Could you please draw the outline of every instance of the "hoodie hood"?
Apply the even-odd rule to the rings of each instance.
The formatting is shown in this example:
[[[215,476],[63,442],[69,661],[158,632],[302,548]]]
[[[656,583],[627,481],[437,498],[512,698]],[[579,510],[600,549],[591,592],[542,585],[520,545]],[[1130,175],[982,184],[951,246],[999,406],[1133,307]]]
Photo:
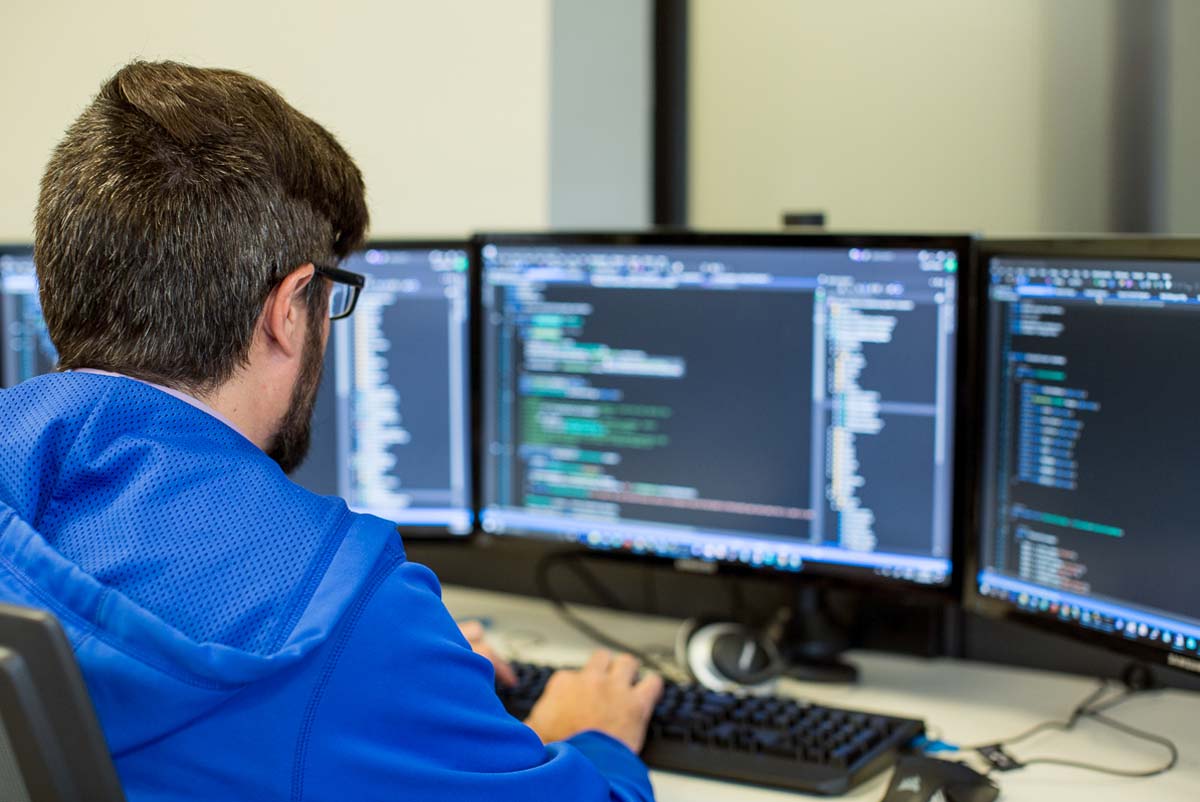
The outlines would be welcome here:
[[[350,514],[341,500],[316,497],[291,483],[263,453],[219,420],[148,385],[125,378],[57,373],[0,393],[0,569],[0,600],[48,609],[58,617],[71,640],[114,756],[167,734],[205,715],[245,688],[295,667],[328,639],[362,589],[384,550],[399,543],[393,525],[373,517]],[[287,577],[247,596],[239,574],[258,570]],[[250,553],[264,553],[264,542],[269,545],[270,565],[247,565]],[[205,522],[210,517],[221,521],[215,530]]]

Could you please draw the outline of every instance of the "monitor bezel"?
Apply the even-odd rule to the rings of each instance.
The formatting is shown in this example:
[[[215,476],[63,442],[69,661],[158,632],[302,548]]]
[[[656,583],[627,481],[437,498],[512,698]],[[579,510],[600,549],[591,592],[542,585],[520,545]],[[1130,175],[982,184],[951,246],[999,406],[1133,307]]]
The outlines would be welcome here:
[[[488,533],[483,530],[485,429],[483,420],[484,398],[483,288],[485,283],[482,250],[485,245],[542,247],[559,245],[582,246],[686,246],[934,249],[953,250],[959,253],[956,374],[954,401],[954,466],[951,475],[951,571],[945,585],[929,585],[875,574],[869,569],[806,560],[800,572],[765,566],[755,567],[733,560],[704,560],[688,569],[729,575],[764,576],[830,585],[896,590],[945,602],[961,600],[967,508],[963,503],[970,484],[966,470],[970,466],[969,433],[973,430],[971,382],[963,381],[964,371],[970,370],[968,336],[974,316],[974,236],[956,233],[900,234],[869,232],[720,232],[680,229],[618,231],[583,230],[543,232],[479,232],[473,238],[475,252],[473,261],[478,271],[472,318],[479,326],[475,364],[477,375],[477,455],[480,462],[477,477],[477,526],[481,536],[500,543],[518,541],[592,555],[680,567],[680,559],[617,549],[596,549],[571,540],[530,533],[517,535]]]
[[[969,491],[970,536],[966,540],[963,579],[963,602],[965,610],[989,618],[1008,621],[1126,656],[1133,660],[1167,666],[1178,671],[1200,674],[1200,661],[1194,669],[1169,662],[1169,656],[1179,653],[1058,620],[1049,615],[1024,610],[1010,602],[983,595],[979,588],[986,511],[984,506],[985,476],[983,461],[987,458],[986,404],[991,388],[988,382],[988,329],[991,311],[989,270],[991,261],[998,257],[1061,259],[1090,258],[1191,261],[1200,263],[1200,238],[1129,236],[1112,235],[1095,237],[983,239],[977,243],[976,319],[978,327],[971,339],[972,361],[978,370],[975,382],[979,405],[976,426],[970,436],[971,444],[978,454]]]
[[[9,242],[0,242],[0,256],[9,255],[27,255],[32,259],[33,251],[33,243]],[[4,368],[5,361],[8,357],[5,351],[6,349],[0,348],[0,390],[6,389],[3,384]],[[3,287],[0,287],[0,296],[3,296]]]
[[[468,511],[471,523],[469,531],[455,534],[449,526],[435,525],[397,524],[397,530],[405,542],[430,541],[469,544],[480,534],[480,510],[477,503],[480,491],[480,470],[482,466],[477,448],[480,408],[476,405],[478,372],[477,336],[479,332],[475,301],[480,270],[473,238],[468,236],[459,238],[449,237],[388,238],[370,239],[350,253],[357,254],[369,250],[461,250],[466,254],[468,262],[467,278],[468,308],[467,335],[468,354],[466,403],[468,414],[468,425],[465,435],[468,445],[468,463],[471,472],[468,485]]]

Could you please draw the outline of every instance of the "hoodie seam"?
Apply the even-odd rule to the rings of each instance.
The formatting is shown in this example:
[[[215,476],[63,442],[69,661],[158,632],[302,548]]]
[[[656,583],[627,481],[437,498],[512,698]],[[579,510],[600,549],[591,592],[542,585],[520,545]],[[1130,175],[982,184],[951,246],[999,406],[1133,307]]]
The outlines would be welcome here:
[[[89,641],[94,639],[94,633],[90,632],[83,632],[82,636],[74,647],[76,651],[81,650],[87,643]]]
[[[300,727],[293,767],[291,801],[301,802],[304,795],[304,781],[310,744],[317,711],[323,700],[323,696],[350,638],[355,632],[364,610],[373,599],[380,586],[395,572],[396,568],[404,563],[404,557],[398,550],[389,548],[392,553],[390,561],[379,568],[345,619],[345,625],[335,642],[309,699]]]
[[[351,516],[350,510],[343,506],[333,529],[335,535],[329,538],[318,557],[309,568],[308,574],[301,586],[300,592],[294,595],[291,601],[291,609],[285,626],[281,627],[267,651],[276,652],[291,636],[307,608],[308,604],[324,576],[333,557],[346,538],[349,527],[346,522]]]
[[[109,387],[102,392],[96,404],[80,416],[73,432],[66,432],[66,421],[59,419],[52,421],[37,438],[39,447],[44,448],[52,444],[54,448],[48,449],[54,456],[55,462],[60,464],[75,451],[81,432],[87,429],[94,421],[102,404],[112,398],[113,388]],[[48,492],[38,493],[34,501],[30,525],[37,528],[53,502],[57,499],[61,477],[56,473],[53,481],[49,483]],[[53,432],[57,428],[63,429],[61,440],[57,439],[59,433]],[[45,473],[45,461],[39,468]],[[55,453],[61,450],[61,454]]]
[[[132,644],[127,642],[115,642],[99,627],[62,603],[24,575],[22,571],[5,556],[0,555],[0,565],[8,569],[11,576],[19,582],[47,608],[55,613],[59,618],[69,621],[90,637],[103,643],[118,652],[126,655],[147,667],[189,686],[205,690],[232,690],[244,687],[245,683],[221,683],[198,680],[193,677],[181,674],[170,667],[148,657]],[[97,603],[97,611],[107,598],[106,596]]]

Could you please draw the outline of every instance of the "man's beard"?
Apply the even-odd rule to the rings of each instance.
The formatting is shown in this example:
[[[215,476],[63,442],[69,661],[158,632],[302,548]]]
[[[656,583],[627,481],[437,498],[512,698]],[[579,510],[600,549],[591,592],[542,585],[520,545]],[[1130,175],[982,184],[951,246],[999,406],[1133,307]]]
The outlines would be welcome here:
[[[300,369],[288,407],[268,445],[266,452],[269,457],[276,461],[285,473],[290,474],[302,464],[307,455],[310,445],[313,413],[323,368],[324,356],[322,345],[324,318],[310,310],[309,322]]]

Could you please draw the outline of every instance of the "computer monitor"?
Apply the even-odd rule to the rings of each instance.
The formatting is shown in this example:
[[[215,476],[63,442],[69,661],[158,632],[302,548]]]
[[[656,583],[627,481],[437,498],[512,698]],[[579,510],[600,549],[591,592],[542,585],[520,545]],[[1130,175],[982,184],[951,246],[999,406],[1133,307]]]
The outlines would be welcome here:
[[[969,602],[980,611],[1039,625],[1145,659],[1200,673],[1200,590],[1193,571],[1200,562],[1200,513],[1195,492],[1200,443],[1195,404],[1200,391],[1200,240],[1117,239],[1089,241],[1064,240],[984,242],[980,250],[984,310],[980,362],[983,368],[984,410],[978,539],[967,584]]]
[[[960,324],[959,269],[967,263],[971,240],[962,237],[702,234],[636,234],[485,235],[477,238],[482,268],[482,531],[496,536],[573,541],[594,549],[816,574],[940,589],[952,586],[954,561],[956,380]]]
[[[461,535],[470,534],[474,522],[471,447],[468,241],[451,240],[374,243],[346,259],[344,267],[368,276],[353,316],[333,323],[316,407],[309,457],[292,478],[317,493],[342,496],[354,509],[379,515],[413,531]],[[38,298],[32,253],[29,247],[0,247],[0,386],[9,387],[56,368],[57,355],[47,333]]]
[[[368,277],[352,317],[333,322],[313,423],[313,437],[308,458],[292,478],[317,493],[342,496],[353,509],[393,520],[409,533],[468,535],[474,526],[471,437],[470,280],[468,241],[375,242],[344,260],[342,267]]]
[[[12,387],[30,378],[53,370],[57,362],[57,352],[49,337],[41,311],[38,295],[32,248],[28,246],[0,246],[0,388]]]

